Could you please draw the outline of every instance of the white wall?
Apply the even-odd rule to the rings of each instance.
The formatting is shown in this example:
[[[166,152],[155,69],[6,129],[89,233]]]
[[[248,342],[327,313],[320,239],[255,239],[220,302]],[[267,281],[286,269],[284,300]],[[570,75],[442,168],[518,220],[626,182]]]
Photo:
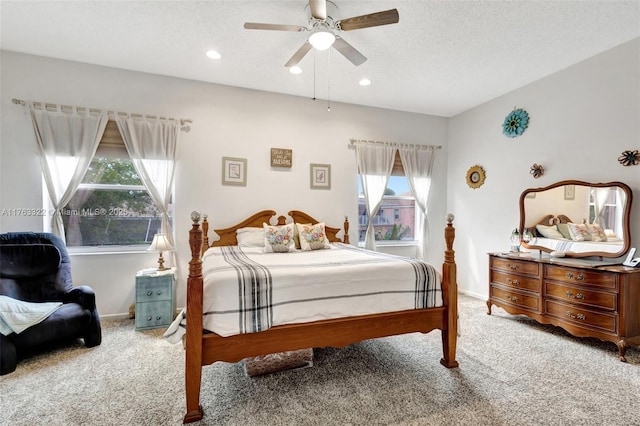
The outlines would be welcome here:
[[[640,246],[640,166],[623,167],[616,161],[623,151],[640,149],[640,38],[639,38],[452,118],[449,130],[448,209],[456,214],[458,278],[461,291],[484,298],[488,296],[488,252],[508,250],[510,233],[519,223],[518,201],[520,193],[527,188],[545,186],[560,180],[573,179],[594,182],[622,181],[631,187],[635,201],[631,218],[632,246]],[[501,134],[502,119],[515,107],[525,109],[530,115],[529,128],[519,137],[512,139]],[[465,177],[467,169],[477,163],[486,170],[486,183],[475,191],[466,185]],[[528,171],[535,162],[545,168],[544,176],[535,180]]]
[[[327,112],[326,102],[210,84],[1,51],[1,83],[0,208],[39,208],[43,202],[40,172],[31,126],[21,107],[11,104],[12,98],[193,119],[189,132],[183,133],[178,150],[175,196],[175,227],[178,265],[180,269],[177,306],[184,306],[187,263],[190,258],[188,243],[189,216],[192,209],[208,213],[212,227],[225,227],[261,209],[274,209],[283,214],[292,209],[301,209],[333,226],[341,226],[345,215],[351,218],[351,241],[357,241],[357,180],[354,152],[348,148],[350,138],[444,145],[437,155],[429,207],[432,248],[428,260],[436,265],[442,262],[444,246],[442,231],[445,225],[446,198],[448,119],[332,102],[331,112]],[[72,256],[74,281],[92,286],[96,290],[99,310],[102,315],[126,313],[133,300],[134,271],[155,265],[154,257],[148,253],[141,254]],[[248,159],[247,187],[221,186],[221,156],[243,157]],[[330,191],[309,189],[309,163],[331,163],[332,187]],[[36,217],[0,216],[0,232],[42,229],[42,221]],[[293,166],[290,170],[272,169],[269,162],[271,147],[293,149]]]

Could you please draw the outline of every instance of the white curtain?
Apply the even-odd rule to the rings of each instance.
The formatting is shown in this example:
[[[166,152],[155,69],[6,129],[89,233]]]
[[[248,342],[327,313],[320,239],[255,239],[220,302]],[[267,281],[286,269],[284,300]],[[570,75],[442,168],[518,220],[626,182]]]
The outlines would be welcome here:
[[[423,220],[419,222],[419,226],[414,235],[419,236],[419,241],[417,257],[422,259],[426,258],[428,247],[428,217],[427,212],[428,200],[431,183],[431,174],[435,155],[435,147],[431,146],[405,146],[399,145],[398,149],[408,184],[413,195]]]
[[[600,224],[600,217],[602,213],[604,208],[610,192],[610,188],[593,188],[594,194],[594,217],[593,224]]]
[[[43,176],[54,211],[51,220],[51,231],[65,240],[65,231],[60,211],[72,198],[83,178],[89,166],[104,132],[109,117],[105,111],[90,110],[86,108],[67,107],[55,106],[55,110],[47,109],[43,104],[41,108],[35,108],[33,102],[26,102],[25,106],[30,116],[34,129]]]
[[[172,195],[175,166],[175,156],[181,125],[175,120],[159,119],[161,118],[136,117],[117,115],[114,119],[122,136],[126,148],[137,172],[155,204],[161,213],[161,232],[166,234],[173,246],[173,237],[171,224],[169,218],[169,207]]]
[[[354,142],[358,169],[361,177],[365,203],[368,216],[368,224],[365,241],[365,248],[375,251],[374,219],[380,208],[385,190],[393,167],[396,147],[392,145],[384,143]]]

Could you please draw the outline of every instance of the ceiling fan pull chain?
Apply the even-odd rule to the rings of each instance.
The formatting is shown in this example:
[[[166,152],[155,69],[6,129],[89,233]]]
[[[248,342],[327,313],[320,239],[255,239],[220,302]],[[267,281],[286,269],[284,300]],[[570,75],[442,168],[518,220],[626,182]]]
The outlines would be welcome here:
[[[331,110],[331,52],[329,49],[328,56],[328,104],[327,111],[330,112]]]

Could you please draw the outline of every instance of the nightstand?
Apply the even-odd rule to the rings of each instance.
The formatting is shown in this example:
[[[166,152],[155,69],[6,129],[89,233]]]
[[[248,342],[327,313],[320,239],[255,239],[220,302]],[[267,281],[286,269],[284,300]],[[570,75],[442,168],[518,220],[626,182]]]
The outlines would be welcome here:
[[[136,277],[135,323],[136,330],[143,330],[169,326],[173,319],[175,314],[175,276],[176,268],[172,268],[165,271],[139,271]]]

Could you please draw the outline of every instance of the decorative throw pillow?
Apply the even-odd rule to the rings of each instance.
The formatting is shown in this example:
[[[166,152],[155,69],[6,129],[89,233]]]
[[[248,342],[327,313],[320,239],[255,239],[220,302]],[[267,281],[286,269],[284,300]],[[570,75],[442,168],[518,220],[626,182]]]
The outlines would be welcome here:
[[[568,226],[571,237],[572,240],[577,241],[591,241],[591,234],[590,234],[586,224],[581,224],[569,223]]]
[[[273,226],[263,223],[264,233],[264,252],[268,253],[273,252],[283,253],[296,251],[295,250],[293,235],[294,224],[293,223],[281,226]]]
[[[561,224],[557,224],[557,227],[558,231],[562,234],[564,238],[571,240],[572,239],[571,235],[569,231],[569,228],[567,223],[559,223]]]
[[[325,223],[319,223],[314,225],[308,225],[296,224],[300,237],[300,244],[303,251],[315,250],[327,248],[331,248],[325,232]]]
[[[557,226],[548,226],[539,224],[535,226],[536,229],[543,237],[555,239],[564,239],[564,236],[560,233],[556,227]]]
[[[607,236],[603,229],[601,228],[599,224],[588,224],[587,226],[590,234],[591,236],[592,241],[596,241],[605,242],[607,241]]]
[[[236,237],[239,247],[264,247],[265,243],[264,232],[264,228],[252,227],[239,228],[241,229],[236,230]]]
[[[295,248],[297,249],[301,249],[301,245],[299,235],[299,229],[297,225],[298,225],[297,223],[294,227],[294,240]],[[305,224],[308,225],[312,225],[310,224]]]

